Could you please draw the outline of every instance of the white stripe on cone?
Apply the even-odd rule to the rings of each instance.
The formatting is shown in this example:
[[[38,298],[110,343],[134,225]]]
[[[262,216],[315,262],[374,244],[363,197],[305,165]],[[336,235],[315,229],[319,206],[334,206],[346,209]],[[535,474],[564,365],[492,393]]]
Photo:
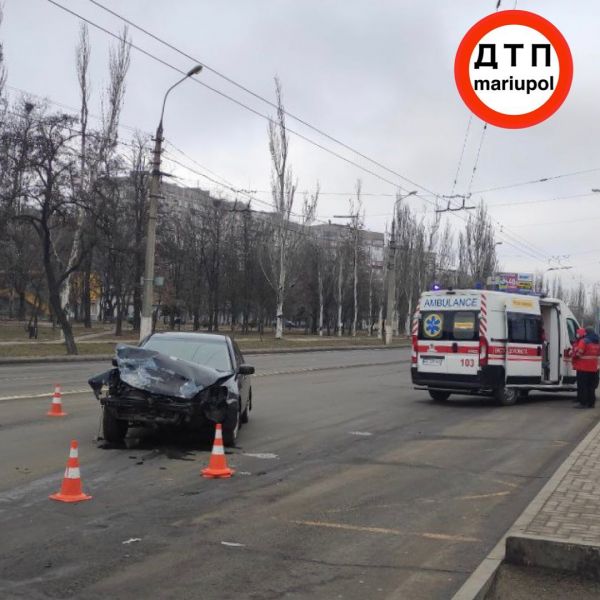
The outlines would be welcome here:
[[[65,478],[68,479],[79,479],[80,477],[80,471],[79,467],[68,467],[65,471]]]
[[[212,454],[217,455],[224,455],[224,449],[222,445],[214,445],[213,447]]]
[[[78,449],[76,448],[70,448],[69,458],[78,458]]]
[[[52,400],[52,404],[61,404],[61,400],[60,397],[53,397]]]

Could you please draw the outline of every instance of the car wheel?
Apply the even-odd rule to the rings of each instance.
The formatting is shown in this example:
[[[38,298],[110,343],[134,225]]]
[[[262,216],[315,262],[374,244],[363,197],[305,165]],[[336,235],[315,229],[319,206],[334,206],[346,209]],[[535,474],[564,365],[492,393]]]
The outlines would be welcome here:
[[[444,402],[448,400],[450,396],[450,392],[448,392],[437,390],[429,390],[429,393],[432,400],[436,402]]]
[[[252,400],[252,391],[250,388],[249,393],[248,401],[245,408],[240,417],[241,423],[245,424],[248,423],[249,419],[249,411],[251,406]]]
[[[497,404],[503,406],[507,406],[514,405],[517,401],[518,397],[518,393],[516,389],[512,388],[503,387],[499,388],[495,392],[495,397]]]
[[[226,447],[231,447],[235,446],[240,426],[241,419],[240,416],[239,403],[237,409],[233,415],[230,416],[233,418],[228,417],[223,425],[223,442]]]
[[[128,427],[128,421],[117,419],[112,413],[105,408],[103,411],[103,433],[104,439],[110,443],[121,443],[124,439],[127,433]]]

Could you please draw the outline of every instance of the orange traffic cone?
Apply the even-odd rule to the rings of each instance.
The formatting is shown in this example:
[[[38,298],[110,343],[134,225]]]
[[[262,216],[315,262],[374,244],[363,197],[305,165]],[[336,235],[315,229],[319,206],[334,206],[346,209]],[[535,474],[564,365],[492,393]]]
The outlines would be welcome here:
[[[55,384],[55,390],[52,397],[52,402],[51,407],[47,414],[48,416],[55,417],[62,417],[68,415],[62,409],[61,390],[59,384]]]
[[[79,465],[78,452],[78,443],[74,439],[71,443],[70,452],[61,488],[59,492],[48,496],[52,499],[64,502],[77,502],[86,500],[90,500],[92,496],[84,494],[82,490]]]
[[[215,426],[215,437],[211,455],[208,467],[201,471],[203,477],[208,478],[230,478],[235,471],[228,467],[224,451],[222,435],[222,426],[220,423]]]

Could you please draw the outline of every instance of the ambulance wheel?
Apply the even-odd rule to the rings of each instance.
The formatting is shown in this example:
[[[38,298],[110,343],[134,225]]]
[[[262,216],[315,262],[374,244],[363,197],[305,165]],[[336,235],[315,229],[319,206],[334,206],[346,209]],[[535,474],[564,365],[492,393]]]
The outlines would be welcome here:
[[[513,405],[517,402],[518,397],[518,393],[516,389],[512,388],[503,387],[499,388],[495,391],[495,398],[498,404],[502,406],[506,406]]]
[[[432,400],[436,402],[444,402],[448,400],[450,396],[450,392],[448,392],[437,390],[429,390],[429,394]]]

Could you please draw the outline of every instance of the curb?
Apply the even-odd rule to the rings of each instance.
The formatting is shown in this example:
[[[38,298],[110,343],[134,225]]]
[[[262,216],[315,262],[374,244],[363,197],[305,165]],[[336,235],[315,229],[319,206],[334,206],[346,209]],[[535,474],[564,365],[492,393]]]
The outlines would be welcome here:
[[[277,348],[261,349],[258,348],[242,350],[243,355],[258,355],[289,354],[319,352],[340,351],[375,350],[389,350],[410,347],[408,340],[406,343],[396,343],[388,346],[384,345],[345,346],[341,347],[331,346],[324,347],[290,348],[275,349]],[[111,361],[113,354],[104,354],[102,355],[48,356],[49,357],[16,357],[0,358],[0,365],[12,365],[46,363],[61,363],[84,362]]]
[[[560,466],[544,486],[494,548],[465,582],[451,600],[483,600],[494,584],[497,571],[507,556],[507,551],[512,553],[511,558],[517,559],[519,554],[534,562],[522,562],[516,564],[537,565],[564,570],[566,553],[573,549],[575,545],[546,538],[525,536],[523,533],[580,455],[594,438],[600,434],[600,421],[587,434]],[[589,547],[583,547],[575,559],[570,559],[569,563],[589,566],[590,556],[596,559],[600,557],[600,552],[590,554]],[[547,560],[547,564],[542,564],[541,560]],[[600,571],[599,562],[595,568]]]

